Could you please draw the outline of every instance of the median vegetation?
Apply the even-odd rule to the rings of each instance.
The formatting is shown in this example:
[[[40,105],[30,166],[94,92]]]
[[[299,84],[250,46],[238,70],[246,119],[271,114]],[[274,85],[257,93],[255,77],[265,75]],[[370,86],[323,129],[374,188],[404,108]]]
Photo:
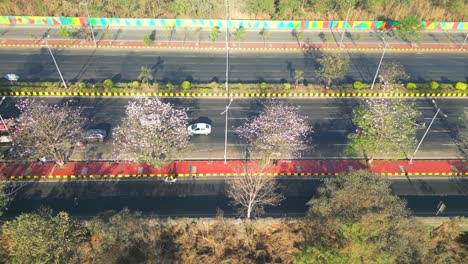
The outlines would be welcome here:
[[[379,0],[351,1],[337,0],[311,0],[307,1],[299,0],[230,0],[229,8],[232,19],[268,19],[291,20],[334,20],[347,18],[351,20],[398,20],[408,15],[414,15],[422,20],[435,21],[463,21],[468,15],[467,1],[461,0],[429,1],[423,0],[393,0],[387,1]],[[142,0],[126,1],[104,0],[87,0],[87,6],[89,10],[90,16],[97,17],[146,18],[188,18],[211,19],[225,19],[225,0]],[[0,13],[7,15],[65,16],[87,16],[86,5],[80,0],[59,1],[51,0],[17,0],[0,3]]]
[[[203,83],[196,83],[188,81],[184,81],[179,83],[167,82],[155,82],[151,83],[147,82],[132,81],[128,82],[113,82],[110,80],[95,83],[82,81],[76,82],[67,82],[68,89],[65,89],[60,82],[25,82],[5,83],[1,84],[0,91],[9,92],[83,92],[138,93],[160,92],[167,93],[206,93],[217,94],[226,92],[224,83],[215,82]],[[255,83],[229,83],[229,89],[230,93],[335,93],[379,93],[383,92],[381,84],[375,84],[373,89],[371,89],[371,83],[356,81],[352,83],[336,84],[328,86],[321,84],[313,84],[306,81],[297,84],[288,82],[272,83],[263,81]],[[463,82],[448,83],[431,81],[426,83],[417,83],[409,82],[401,84],[395,87],[392,92],[397,93],[458,93],[462,94],[467,92],[467,84]]]

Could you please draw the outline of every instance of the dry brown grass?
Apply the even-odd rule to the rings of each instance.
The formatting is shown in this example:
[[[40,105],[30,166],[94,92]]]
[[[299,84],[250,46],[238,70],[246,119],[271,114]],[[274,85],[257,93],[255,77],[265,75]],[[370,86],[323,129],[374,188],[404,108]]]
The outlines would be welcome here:
[[[419,19],[427,21],[465,21],[468,16],[468,7],[462,8],[453,11],[446,9],[447,0],[432,1],[422,0],[413,0],[406,4],[399,4],[397,0],[388,0],[383,7],[377,8],[374,10],[365,10],[357,8],[350,12],[349,20],[397,20],[407,15],[416,15]],[[94,6],[97,8],[90,8],[91,15],[98,17],[128,17],[151,18],[175,18],[170,0],[138,0],[128,1],[126,6],[121,6],[117,1],[99,0],[88,0],[89,6]],[[6,1],[0,4],[0,12],[4,15],[25,15],[48,16],[86,16],[84,7],[79,5],[81,0],[58,1],[54,0],[16,0],[14,1]],[[345,19],[346,11],[332,11],[322,14],[315,12],[313,7],[305,7],[304,14],[300,17],[291,17],[290,20],[338,20]],[[230,4],[230,17],[233,19],[252,19],[256,16],[245,11],[245,0],[236,0],[235,4]],[[225,13],[216,11],[213,18],[218,19],[225,19]],[[218,0],[216,6],[217,10],[224,9],[224,0]],[[269,15],[258,15],[257,19],[269,19]]]

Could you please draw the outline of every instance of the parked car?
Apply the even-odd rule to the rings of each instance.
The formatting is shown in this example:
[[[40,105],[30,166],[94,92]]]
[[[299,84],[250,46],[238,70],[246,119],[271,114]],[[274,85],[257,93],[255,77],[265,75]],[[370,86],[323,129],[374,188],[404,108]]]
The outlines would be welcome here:
[[[108,135],[106,130],[102,129],[88,129],[90,130],[86,130],[84,134],[84,141],[88,142],[91,141],[97,141],[102,142],[106,139]]]
[[[195,135],[209,135],[211,132],[211,125],[206,123],[196,123],[189,126],[188,125],[188,130],[190,134]]]

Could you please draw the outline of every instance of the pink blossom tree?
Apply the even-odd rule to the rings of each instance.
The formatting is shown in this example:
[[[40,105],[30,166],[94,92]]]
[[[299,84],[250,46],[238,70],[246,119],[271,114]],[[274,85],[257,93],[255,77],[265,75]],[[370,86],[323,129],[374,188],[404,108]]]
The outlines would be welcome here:
[[[156,167],[160,167],[169,161],[173,160],[180,151],[188,148],[190,135],[187,129],[187,116],[186,112],[182,110],[174,109],[171,104],[162,102],[157,98],[147,98],[133,100],[126,106],[126,114],[120,126],[114,128],[114,145],[116,158],[119,160],[126,160],[136,162],[146,162]]]
[[[421,113],[414,108],[414,101],[395,98],[377,97],[378,98],[367,99],[354,109],[352,121],[358,128],[361,133],[351,134],[348,136],[351,142],[347,146],[348,153],[356,155],[364,155],[369,163],[372,163],[373,159],[377,157],[385,157],[400,158],[401,156],[408,157],[408,152],[414,150],[417,142],[416,133],[419,127],[417,123],[417,118]],[[382,85],[383,92],[388,93],[394,91],[396,85],[384,81]]]
[[[32,159],[36,160],[42,157],[50,158],[59,164],[63,164],[66,160],[73,146],[83,138],[83,126],[85,119],[81,117],[79,109],[74,109],[69,105],[70,101],[62,105],[49,105],[41,100],[29,99],[25,99],[18,102],[17,107],[21,113],[14,123],[14,128],[12,129],[13,147],[15,155],[22,159]]]
[[[309,125],[305,116],[300,115],[299,111],[299,107],[293,106],[282,100],[269,100],[264,103],[264,110],[256,117],[252,119],[242,126],[237,129],[237,133],[249,143],[249,148],[253,156],[258,157],[264,165],[268,165],[272,159],[284,159],[297,157],[303,151],[309,147],[310,137],[312,129]]]

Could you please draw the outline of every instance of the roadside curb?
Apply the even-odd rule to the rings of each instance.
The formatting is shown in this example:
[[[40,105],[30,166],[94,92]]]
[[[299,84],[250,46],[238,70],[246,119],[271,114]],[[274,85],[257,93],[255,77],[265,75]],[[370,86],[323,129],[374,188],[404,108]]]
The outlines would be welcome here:
[[[121,49],[150,49],[173,50],[196,50],[219,51],[224,51],[226,47],[220,47],[180,46],[172,46],[154,45],[150,46],[136,45],[101,45],[95,46],[91,44],[82,44],[78,45],[74,44],[49,44],[50,47],[57,48],[77,48],[100,49],[110,49],[114,48]],[[263,51],[267,52],[282,51],[299,51],[303,52],[312,51],[319,51],[321,50],[330,51],[381,51],[385,48],[379,46],[381,45],[376,44],[377,47],[329,47],[327,44],[321,47],[241,47],[230,47],[230,51]],[[398,48],[388,47],[386,52],[463,52],[467,52],[468,48],[452,47],[454,48],[421,48],[417,47],[411,48]],[[44,48],[48,45],[38,44],[0,44],[0,47],[32,48]],[[248,46],[250,43],[243,43],[243,45]]]
[[[228,95],[233,98],[250,98],[254,97],[267,98],[276,98],[293,97],[310,98],[343,97],[341,98],[352,97],[407,97],[411,98],[424,97],[456,97],[460,98],[467,97],[468,93],[365,93],[348,92],[336,93],[332,92],[328,93],[321,92],[319,93],[232,93]],[[188,93],[152,92],[147,93],[131,92],[42,92],[8,91],[1,91],[0,95],[5,96],[18,96],[41,97],[54,97],[58,96],[81,97],[171,97],[193,97],[227,97],[228,93]]]
[[[244,173],[208,173],[206,174],[118,174],[76,175],[29,175],[25,176],[21,175],[15,176],[10,176],[8,180],[31,180],[35,181],[40,180],[92,180],[132,179],[153,179],[160,180],[172,176],[178,178],[190,178],[207,177],[205,178],[222,177],[226,178],[233,177],[242,177],[247,175]],[[381,176],[386,177],[396,176],[403,177],[403,176],[408,177],[442,177],[459,176],[468,177],[468,172],[459,172],[455,173],[451,172],[443,173],[436,172],[408,173],[392,173],[380,173]],[[255,176],[265,176],[285,178],[296,177],[334,177],[347,174],[348,173],[251,173]]]

